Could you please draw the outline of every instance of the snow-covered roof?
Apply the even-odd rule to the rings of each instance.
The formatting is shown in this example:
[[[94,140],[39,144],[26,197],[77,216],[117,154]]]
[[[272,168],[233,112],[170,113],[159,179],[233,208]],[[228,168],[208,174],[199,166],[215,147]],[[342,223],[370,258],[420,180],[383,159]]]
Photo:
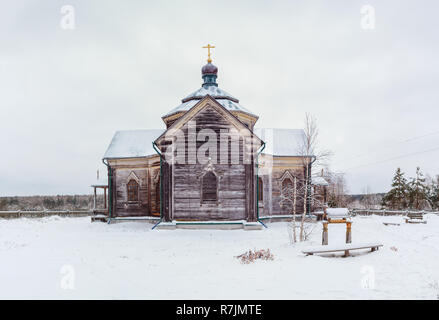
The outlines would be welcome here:
[[[152,146],[153,141],[165,131],[164,129],[151,129],[147,130],[139,130],[117,131],[114,136],[104,156],[104,159],[147,157],[145,156],[155,155],[156,153]]]
[[[301,147],[303,143],[305,135],[304,131],[301,129],[287,129],[265,128],[256,128],[252,131],[267,144],[263,152],[263,153],[278,156],[302,156],[303,152],[301,151]]]
[[[319,176],[315,177],[312,177],[312,185],[319,186],[328,186],[329,184],[323,177]]]
[[[101,171],[100,169],[99,174],[99,180],[96,176],[96,179],[93,181],[92,182],[91,186],[104,186],[108,185],[108,175],[106,171]]]
[[[149,130],[140,130],[118,131],[115,134],[104,156],[104,159],[110,159],[131,158],[144,157],[157,154],[152,146],[152,142],[156,140],[165,130],[163,129],[151,129]],[[301,156],[300,148],[304,134],[303,129],[284,129],[262,128],[257,128],[253,132],[266,143],[266,147],[263,153],[278,156]]]
[[[331,217],[348,217],[349,215],[349,210],[346,208],[327,208],[326,211],[328,216]]]
[[[241,111],[251,115],[256,116],[250,111],[238,103],[227,99],[214,99],[219,103],[226,109],[230,111]],[[190,100],[188,101],[183,103],[178,106],[165,115],[164,117],[166,117],[173,114],[178,112],[187,111],[197,104],[200,100]]]
[[[234,101],[239,102],[239,100],[230,94],[216,86],[209,86],[205,87],[202,87],[189,95],[181,101],[183,102],[194,99],[198,99],[199,100],[201,99],[208,94],[213,97],[216,98],[221,98],[219,97],[227,98],[231,100],[236,100]]]
[[[178,112],[184,112],[190,109],[204,97],[207,95],[211,96],[225,108],[230,111],[240,111],[256,117],[256,115],[246,108],[239,104],[239,100],[231,95],[225,91],[215,86],[209,86],[207,87],[202,87],[188,96],[186,98],[182,99],[182,103],[173,109],[165,115],[163,117],[169,116]]]

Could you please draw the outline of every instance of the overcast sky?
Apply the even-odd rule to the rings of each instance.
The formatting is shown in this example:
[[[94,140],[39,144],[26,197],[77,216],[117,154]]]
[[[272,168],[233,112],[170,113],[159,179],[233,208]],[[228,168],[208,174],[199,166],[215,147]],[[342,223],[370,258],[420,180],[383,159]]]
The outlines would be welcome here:
[[[202,46],[208,43],[214,44],[213,63],[219,67],[218,82],[220,87],[240,99],[241,104],[260,116],[258,127],[301,128],[305,112],[317,116],[322,146],[333,151],[332,168],[346,173],[350,193],[360,193],[368,186],[374,193],[388,190],[395,169],[398,165],[411,177],[418,165],[426,173],[439,174],[439,89],[439,6],[437,1],[309,1],[133,1],[84,0],[80,1],[20,1],[2,1],[0,9],[0,196],[90,193],[98,169],[105,171],[101,159],[116,130],[163,128],[161,116],[179,104],[182,98],[201,86],[200,68],[205,64],[206,54]],[[75,8],[75,30],[64,30],[60,23],[63,15],[60,11],[65,4]],[[372,5],[375,10],[375,29],[362,29],[362,5]]]

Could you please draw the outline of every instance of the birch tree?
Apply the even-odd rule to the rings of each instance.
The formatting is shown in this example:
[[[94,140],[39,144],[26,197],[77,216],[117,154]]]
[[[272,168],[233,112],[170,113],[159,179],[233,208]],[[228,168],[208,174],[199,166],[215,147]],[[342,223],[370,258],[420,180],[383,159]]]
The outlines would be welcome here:
[[[309,207],[313,201],[321,201],[313,196],[311,189],[311,178],[314,172],[319,171],[319,168],[326,165],[332,153],[319,147],[319,133],[316,118],[308,113],[306,113],[304,123],[304,134],[298,146],[299,152],[304,170],[303,177],[294,177],[294,184],[282,186],[281,199],[282,203],[291,206],[291,213],[293,217],[291,227],[293,230],[293,242],[297,242],[296,228],[297,206],[302,200],[303,206],[303,211],[300,217],[299,232],[299,241],[304,241],[306,237],[304,225],[306,217],[310,212]]]
[[[326,165],[332,153],[331,151],[320,148],[319,141],[319,132],[316,118],[310,114],[306,112],[304,123],[304,133],[301,145],[299,150],[304,168],[303,199],[304,197],[303,208],[303,212],[300,223],[300,236],[299,234],[300,241],[304,241],[304,224],[307,213],[309,214],[308,210],[312,200],[311,187],[311,179],[313,167],[314,164],[314,170],[318,171],[320,167]]]

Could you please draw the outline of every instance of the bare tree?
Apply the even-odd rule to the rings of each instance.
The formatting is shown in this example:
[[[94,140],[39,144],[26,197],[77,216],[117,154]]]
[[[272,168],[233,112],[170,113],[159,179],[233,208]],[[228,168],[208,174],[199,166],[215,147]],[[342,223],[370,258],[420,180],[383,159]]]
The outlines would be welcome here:
[[[287,225],[288,230],[290,237],[291,243],[297,242],[296,221],[297,196],[297,177],[294,177],[294,184],[288,184],[282,185],[281,194],[281,205],[286,205],[290,210],[293,216],[292,222]]]
[[[346,195],[348,191],[344,173],[340,172],[334,172],[328,169],[326,170],[325,180],[329,183],[328,190],[328,205],[331,207],[348,207],[348,199]]]
[[[294,177],[294,184],[287,184],[282,186],[281,195],[281,204],[289,207],[293,216],[292,224],[289,227],[293,229],[292,236],[293,242],[297,242],[296,231],[296,214],[297,204],[302,202],[303,206],[303,212],[300,219],[299,241],[305,241],[309,233],[305,229],[305,221],[306,217],[310,212],[310,206],[312,202],[317,203],[321,206],[323,206],[322,200],[314,197],[311,188],[313,172],[317,172],[321,166],[326,165],[329,158],[332,154],[330,151],[321,149],[318,143],[318,137],[319,133],[315,117],[307,113],[305,117],[304,126],[304,133],[303,138],[299,146],[299,153],[301,157],[304,170],[303,177]]]
[[[306,112],[304,124],[304,133],[303,140],[300,146],[300,154],[304,168],[303,199],[303,212],[300,224],[300,241],[304,241],[304,224],[306,215],[309,213],[310,205],[312,201],[311,182],[312,170],[318,171],[321,166],[326,165],[332,155],[331,151],[319,148],[319,131],[317,125],[317,121],[315,117]]]

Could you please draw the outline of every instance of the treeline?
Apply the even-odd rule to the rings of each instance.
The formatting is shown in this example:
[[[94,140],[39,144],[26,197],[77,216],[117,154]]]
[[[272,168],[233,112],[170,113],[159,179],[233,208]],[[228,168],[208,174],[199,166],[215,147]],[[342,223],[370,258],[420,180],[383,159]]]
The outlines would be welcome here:
[[[424,176],[419,167],[417,167],[415,176],[407,179],[401,169],[397,168],[392,182],[391,189],[384,197],[382,201],[383,206],[390,209],[401,210],[407,209],[424,210],[439,210],[439,174],[434,178]]]
[[[93,195],[58,195],[56,196],[47,196],[5,197],[0,197],[0,211],[34,210],[88,210],[93,208]],[[103,196],[98,194],[98,206],[103,206]]]

